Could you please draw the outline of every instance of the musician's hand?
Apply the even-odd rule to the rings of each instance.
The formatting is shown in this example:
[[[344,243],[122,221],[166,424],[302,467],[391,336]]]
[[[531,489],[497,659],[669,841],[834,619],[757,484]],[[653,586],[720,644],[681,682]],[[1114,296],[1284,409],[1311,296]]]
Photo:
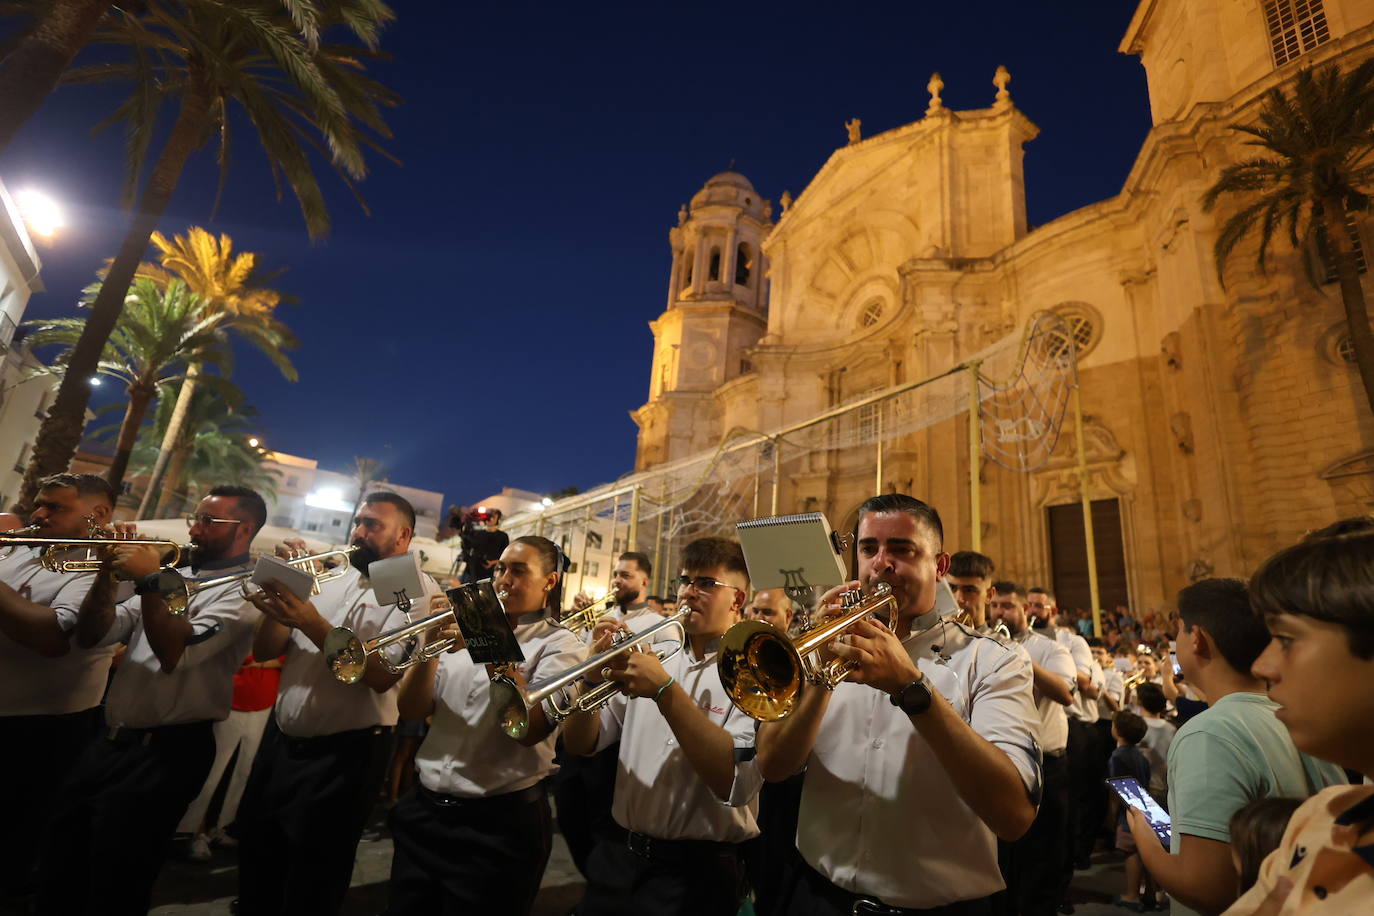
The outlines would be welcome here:
[[[816,625],[821,625],[834,618],[843,615],[846,611],[841,600],[841,594],[861,587],[857,579],[834,587],[823,594],[818,601],[814,616]],[[830,642],[821,646],[817,653],[818,663],[823,665],[828,663],[837,656],[830,649],[835,644],[835,639]]]
[[[586,591],[580,591],[573,599],[573,610],[580,611],[593,603],[592,597]]]
[[[148,545],[129,545],[127,546],[116,546],[111,549],[111,556],[108,562],[120,578],[131,580],[139,579],[156,572],[161,568],[161,552],[158,548]]]
[[[670,679],[656,653],[650,649],[637,649],[624,653],[625,663],[623,669],[610,671],[609,679],[620,683],[624,692],[637,697],[653,697]]]
[[[279,543],[275,549],[275,555],[284,560],[290,560],[300,556],[308,555],[309,550],[304,540],[300,538],[288,538]]]
[[[249,600],[263,613],[271,619],[284,626],[295,629],[303,629],[320,621],[320,615],[312,602],[299,598],[287,588],[274,580],[260,584],[261,591],[250,595]]]
[[[871,618],[867,618],[856,623],[846,631],[849,639],[832,641],[832,650],[836,656],[854,662],[856,666],[846,680],[871,686],[883,692],[891,694],[922,678],[922,674],[900,641],[884,623]]]
[[[603,619],[594,627],[590,653],[594,655],[607,651],[614,643],[617,634],[621,633],[630,634],[629,628],[622,622],[610,619]],[[606,678],[602,670],[592,670],[583,676],[586,681],[593,684],[599,683]],[[626,663],[624,653],[610,660],[606,667],[610,670],[623,670]]]
[[[430,630],[426,641],[426,645],[450,638],[454,640],[452,646],[445,652],[452,654],[465,649],[466,645],[462,634],[455,621]]]

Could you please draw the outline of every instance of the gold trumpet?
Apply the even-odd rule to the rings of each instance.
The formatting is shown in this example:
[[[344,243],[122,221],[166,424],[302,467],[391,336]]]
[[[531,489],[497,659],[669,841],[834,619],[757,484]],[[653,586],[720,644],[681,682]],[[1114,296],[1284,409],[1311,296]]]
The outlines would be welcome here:
[[[886,609],[889,615],[889,627],[896,629],[896,602],[887,583],[879,583],[871,595],[865,597],[859,589],[842,592],[841,598],[844,614],[809,629],[793,640],[776,627],[761,621],[743,621],[732,626],[722,638],[717,663],[721,681],[734,703],[746,714],[759,721],[775,721],[789,716],[797,704],[804,680],[830,690],[844,681],[855,666],[851,661],[836,658],[821,665],[816,654],[857,622]]]
[[[1134,688],[1147,681],[1147,676],[1144,671],[1136,670],[1123,678],[1123,685],[1124,689],[1129,690]]]
[[[90,552],[96,548],[122,546],[150,546],[160,548],[164,555],[163,566],[176,567],[187,548],[174,542],[160,539],[116,538],[97,536],[102,532],[93,527],[92,536],[85,538],[30,537],[30,533],[41,530],[40,526],[32,525],[0,534],[0,559],[7,558],[12,550],[21,546],[41,548],[40,563],[47,570],[59,573],[98,572],[102,567],[104,560]],[[86,548],[87,555],[79,559],[63,559],[62,553]]]
[[[254,573],[252,569],[216,578],[200,581],[190,580],[174,569],[164,569],[164,575],[173,579],[169,585],[165,579],[162,591],[169,613],[178,616],[185,614],[193,597],[203,591],[237,582],[245,600],[251,596],[248,586]],[[311,589],[311,594],[318,594],[321,584],[338,578],[345,574],[351,554],[358,549],[356,544],[346,548],[324,551],[316,554],[295,557],[285,562],[290,565],[311,573],[314,578]],[[319,568],[319,564],[332,557],[338,560],[335,566]]]
[[[589,672],[603,671],[611,659],[644,646],[672,640],[658,638],[661,633],[676,631],[676,647],[669,651],[655,652],[661,663],[680,652],[687,639],[683,622],[692,610],[684,604],[672,615],[637,633],[623,635],[608,649],[559,673],[527,685],[520,685],[511,667],[494,666],[490,688],[492,705],[498,710],[503,731],[512,738],[523,738],[529,730],[531,712],[542,705],[550,723],[558,723],[575,713],[595,711],[623,690],[617,681],[607,680],[574,697],[571,685]]]
[[[570,613],[561,617],[559,622],[567,629],[580,635],[592,631],[598,622],[608,614],[617,600],[613,589],[604,596],[581,609]]]

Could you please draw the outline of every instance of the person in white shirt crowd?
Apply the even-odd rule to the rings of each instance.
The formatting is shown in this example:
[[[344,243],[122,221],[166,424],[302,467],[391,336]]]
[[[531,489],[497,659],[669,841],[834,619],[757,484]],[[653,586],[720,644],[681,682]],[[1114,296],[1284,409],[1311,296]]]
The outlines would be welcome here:
[[[94,580],[94,573],[58,573],[43,568],[41,548],[13,547],[0,562],[0,747],[0,784],[24,789],[11,793],[0,832],[0,899],[25,896],[33,891],[36,836],[41,836],[56,798],[55,793],[71,765],[95,735],[100,723],[100,701],[104,692],[113,648],[83,649],[71,647],[68,637],[75,625],[80,605]],[[113,509],[113,493],[103,478],[88,474],[59,474],[41,480],[29,521],[37,537],[79,539],[88,537],[90,526],[107,526]]]
[[[1039,809],[1031,828],[1004,853],[1003,870],[1009,889],[997,910],[1010,916],[1048,916],[1056,911],[1061,901],[1060,881],[1067,849],[1068,762],[1066,756],[1068,736],[1067,707],[1073,702],[1072,687],[1078,675],[1068,650],[1057,641],[1030,627],[1025,605],[1027,593],[1023,586],[1009,581],[993,582],[987,609],[988,624],[1005,623],[1014,641],[1029,654],[1034,686],[1034,698],[1039,719],[1039,739],[1042,750],[1042,793]]]
[[[241,594],[238,580],[196,592],[183,615],[172,614],[165,593],[174,577],[161,571],[161,553],[153,546],[122,545],[101,552],[105,560],[79,610],[73,639],[76,647],[128,645],[105,696],[105,732],[88,746],[58,793],[57,806],[39,855],[38,913],[141,914],[147,912],[150,893],[177,824],[201,788],[214,759],[213,723],[228,716],[232,694],[232,676],[250,649],[256,613]],[[189,581],[219,579],[250,569],[250,544],[267,519],[263,497],[244,486],[214,486],[190,518]],[[116,604],[116,574],[135,583],[135,597]],[[133,525],[115,524],[120,536],[137,536]]]
[[[987,604],[990,599],[990,590],[995,569],[995,562],[985,555],[974,551],[958,551],[951,556],[949,571],[945,578],[964,617],[964,621],[980,634],[988,635],[993,630],[988,624]]]
[[[856,667],[834,691],[806,683],[795,710],[787,718],[758,727],[758,763],[765,778],[780,781],[807,767],[797,845],[803,859],[782,910],[795,916],[825,916],[855,913],[898,913],[935,908],[951,916],[990,913],[990,896],[1004,887],[998,868],[996,839],[1015,841],[1031,826],[1040,792],[1040,754],[1030,668],[1017,650],[938,614],[935,588],[950,566],[939,514],[926,503],[901,493],[871,497],[861,506],[855,532],[857,581],[831,590],[820,601],[833,615],[841,591],[860,586],[870,593],[881,582],[890,587],[897,603],[896,630],[872,618],[854,625],[832,651]]]
[[[1177,729],[1175,725],[1164,718],[1166,703],[1163,693],[1158,685],[1146,683],[1138,686],[1135,691],[1143,712],[1142,717],[1147,729],[1146,737],[1136,745],[1150,763],[1151,780],[1148,789],[1154,799],[1167,809],[1168,786],[1167,765],[1169,748]]]
[[[558,758],[559,768],[553,779],[554,802],[559,827],[575,865],[583,875],[587,875],[587,861],[598,839],[610,835],[615,828],[610,814],[618,756],[618,745],[613,745],[590,757],[567,753],[560,748]],[[641,552],[625,552],[619,557],[613,571],[611,588],[615,597],[615,605],[609,612],[609,619],[616,620],[638,631],[661,621],[660,615],[651,609],[646,600],[652,568],[651,560]],[[589,596],[580,593],[574,600],[574,610],[580,610],[592,602]],[[585,634],[588,645],[593,640],[594,628],[588,628]]]
[[[1254,798],[1272,796],[1303,798],[1348,780],[1338,766],[1300,754],[1284,726],[1274,715],[1279,706],[1265,696],[1265,682],[1251,671],[1270,638],[1263,621],[1252,612],[1245,583],[1237,579],[1203,579],[1179,591],[1177,603],[1181,625],[1176,652],[1185,677],[1205,693],[1211,705],[1176,731],[1168,755],[1168,808],[1172,823],[1172,846],[1166,851],[1147,822],[1131,808],[1127,819],[1144,866],[1160,888],[1169,894],[1173,916],[1222,912],[1237,898],[1237,888],[1228,823],[1237,810]]]
[[[595,713],[573,715],[565,722],[564,741],[569,753],[591,753],[620,740],[619,763],[612,812],[620,834],[597,844],[590,859],[587,893],[577,912],[583,916],[654,914],[658,916],[734,916],[742,898],[741,844],[757,836],[756,799],[762,781],[754,760],[755,722],[732,704],[719,678],[716,655],[721,635],[738,620],[748,594],[749,580],[742,550],[734,540],[708,536],[685,546],[678,586],[678,602],[691,610],[682,623],[688,640],[674,656],[661,662],[653,649],[623,653],[605,673],[625,691]],[[592,652],[605,651],[625,625],[605,620],[598,627]],[[587,679],[595,684],[601,673],[590,672]]]
[[[356,850],[389,759],[390,733],[397,722],[396,685],[400,675],[386,671],[377,655],[369,656],[361,682],[347,685],[332,676],[321,649],[334,626],[348,627],[364,641],[405,622],[393,596],[377,597],[366,574],[370,563],[408,553],[416,518],[411,504],[399,494],[379,490],[363,497],[349,541],[355,549],[343,574],[320,585],[320,594],[305,601],[277,582],[265,582],[250,600],[262,612],[252,646],[254,658],[284,658],[277,702],[244,791],[239,822],[239,912],[245,916],[338,912],[349,887]],[[288,541],[276,550],[284,558],[309,553],[304,541]],[[438,585],[422,575],[425,596],[439,597]],[[420,601],[421,613],[428,613],[428,602]]]
[[[389,916],[435,916],[444,912],[522,916],[532,908],[552,846],[552,820],[543,782],[554,770],[554,728],[539,705],[529,712],[529,729],[523,738],[511,738],[502,728],[501,710],[493,704],[489,670],[473,660],[453,625],[441,633],[458,639],[451,651],[409,669],[400,683],[399,712],[407,721],[433,716],[431,726],[416,755],[417,782],[392,808],[388,817],[394,845],[390,877]],[[566,671],[586,657],[583,640],[557,623],[564,561],[555,543],[539,536],[521,536],[510,542],[495,565],[492,586],[505,594],[503,609],[525,659],[519,666],[520,681],[529,684]]]

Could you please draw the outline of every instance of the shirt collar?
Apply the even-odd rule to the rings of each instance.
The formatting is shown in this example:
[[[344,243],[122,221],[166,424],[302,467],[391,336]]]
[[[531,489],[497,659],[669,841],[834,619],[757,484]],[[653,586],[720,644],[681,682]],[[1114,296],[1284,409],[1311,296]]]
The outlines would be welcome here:
[[[693,652],[689,636],[687,639],[687,643],[683,648],[687,653],[689,660],[692,665],[699,665],[713,657],[718,650],[723,637],[718,637],[714,639],[706,645],[703,655],[698,659]]]
[[[222,570],[234,567],[247,565],[251,558],[249,552],[240,555],[219,560],[208,561],[190,566],[193,572]]]
[[[1370,792],[1353,805],[1335,817],[1335,824],[1342,826],[1357,826],[1366,824],[1374,820],[1374,792]],[[1374,843],[1361,846],[1354,846],[1351,851],[1358,855],[1369,865],[1374,866]]]
[[[516,618],[516,626],[522,626],[537,623],[549,617],[549,608],[542,608],[540,610],[523,614]]]
[[[932,608],[931,610],[912,619],[910,623],[910,631],[907,640],[927,634],[941,619],[938,608]]]
[[[646,609],[648,606],[647,601],[642,601],[623,607],[617,606],[623,616],[627,616],[633,613]]]

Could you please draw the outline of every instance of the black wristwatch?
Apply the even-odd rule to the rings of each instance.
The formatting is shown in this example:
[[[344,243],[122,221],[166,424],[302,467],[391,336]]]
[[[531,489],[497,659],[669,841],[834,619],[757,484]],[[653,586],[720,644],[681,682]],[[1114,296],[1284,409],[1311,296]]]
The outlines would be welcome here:
[[[933,698],[932,692],[924,677],[907,685],[889,696],[891,704],[910,716],[920,715],[930,708]]]
[[[163,571],[159,570],[136,580],[134,591],[136,595],[145,595],[165,592]]]

